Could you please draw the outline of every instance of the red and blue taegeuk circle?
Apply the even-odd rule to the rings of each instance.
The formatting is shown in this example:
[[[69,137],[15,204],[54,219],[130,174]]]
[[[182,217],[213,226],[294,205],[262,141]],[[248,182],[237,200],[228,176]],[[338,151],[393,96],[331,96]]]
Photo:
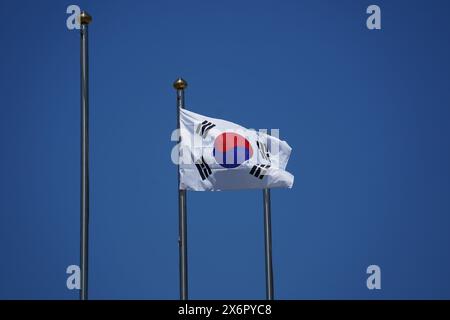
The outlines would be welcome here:
[[[217,136],[214,143],[213,155],[218,164],[225,168],[235,168],[251,158],[253,154],[253,150],[248,140],[242,136],[238,134],[230,132],[224,132]]]

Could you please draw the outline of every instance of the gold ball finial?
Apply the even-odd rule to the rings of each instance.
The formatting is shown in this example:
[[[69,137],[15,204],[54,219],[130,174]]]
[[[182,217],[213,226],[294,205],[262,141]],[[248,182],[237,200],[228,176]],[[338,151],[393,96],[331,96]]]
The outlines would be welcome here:
[[[173,83],[173,87],[178,90],[181,90],[185,89],[188,85],[186,81],[182,78],[181,77],[179,78]]]
[[[86,11],[82,11],[80,15],[80,24],[88,25],[92,20],[92,18]]]

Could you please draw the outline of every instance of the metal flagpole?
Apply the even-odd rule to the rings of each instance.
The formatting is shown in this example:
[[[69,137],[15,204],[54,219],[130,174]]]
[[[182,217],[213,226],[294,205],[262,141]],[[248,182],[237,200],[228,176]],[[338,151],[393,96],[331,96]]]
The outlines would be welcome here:
[[[179,188],[180,176],[178,167],[178,191],[179,213],[179,266],[180,288],[180,300],[188,300],[188,284],[187,261],[187,222],[186,199],[186,190],[180,190]],[[183,78],[179,78],[173,83],[173,87],[177,90],[177,128],[180,129],[180,108],[184,108],[184,90],[187,86],[187,82]],[[181,139],[181,135],[179,141],[179,143]]]
[[[81,89],[81,195],[80,199],[81,215],[80,253],[81,288],[80,293],[80,300],[88,300],[88,240],[89,208],[89,120],[88,75],[88,24],[91,22],[92,18],[87,12],[83,11],[80,15],[81,39]]]
[[[265,244],[265,260],[266,282],[266,300],[273,300],[274,298],[273,276],[272,255],[272,245],[271,222],[271,208],[270,189],[266,188],[263,191],[264,213],[264,222]]]

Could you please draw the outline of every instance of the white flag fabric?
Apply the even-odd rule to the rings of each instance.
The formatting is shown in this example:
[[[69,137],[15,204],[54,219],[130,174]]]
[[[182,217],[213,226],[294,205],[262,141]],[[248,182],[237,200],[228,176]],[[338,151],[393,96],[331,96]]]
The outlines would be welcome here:
[[[179,146],[179,165],[180,183],[179,188],[183,190],[204,191],[215,191],[239,189],[292,188],[294,176],[285,170],[292,149],[287,143],[265,133],[247,129],[231,122],[204,116],[184,109],[180,109],[180,132],[181,140]]]

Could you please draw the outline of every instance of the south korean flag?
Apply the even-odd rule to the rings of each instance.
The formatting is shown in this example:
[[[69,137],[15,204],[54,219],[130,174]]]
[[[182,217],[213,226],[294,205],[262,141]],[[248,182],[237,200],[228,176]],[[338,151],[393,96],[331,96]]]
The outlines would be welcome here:
[[[229,121],[207,117],[184,109],[180,109],[180,132],[179,157],[180,189],[198,191],[216,191],[238,189],[292,188],[294,176],[285,170],[292,149],[287,143],[267,134],[247,129]]]

